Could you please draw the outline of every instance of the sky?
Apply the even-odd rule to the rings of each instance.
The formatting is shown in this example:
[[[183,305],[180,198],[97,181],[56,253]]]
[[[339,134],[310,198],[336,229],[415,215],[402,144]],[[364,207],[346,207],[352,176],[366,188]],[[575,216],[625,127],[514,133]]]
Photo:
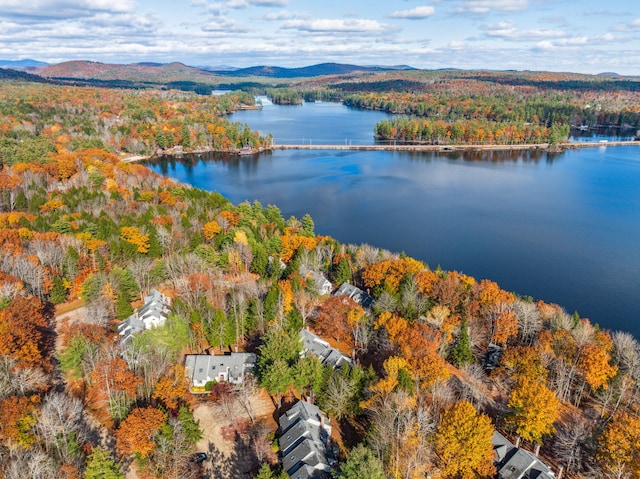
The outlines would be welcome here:
[[[194,66],[225,66],[243,67],[259,65],[298,67],[327,62],[348,63],[362,65],[406,65],[426,69],[441,68],[562,71],[586,73],[614,72],[626,75],[640,75],[640,2],[634,0],[403,0],[0,0],[0,60],[34,59],[54,63],[72,60],[88,60],[106,63],[167,62],[177,61]]]

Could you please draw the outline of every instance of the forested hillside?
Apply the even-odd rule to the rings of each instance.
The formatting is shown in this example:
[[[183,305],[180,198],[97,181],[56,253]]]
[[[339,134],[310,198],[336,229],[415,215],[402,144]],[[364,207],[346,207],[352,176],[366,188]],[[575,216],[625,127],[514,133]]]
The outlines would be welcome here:
[[[147,90],[120,90],[103,88],[69,87],[24,83],[0,83],[0,161],[11,164],[20,161],[45,162],[48,153],[98,147],[115,153],[130,154],[151,154],[178,146],[185,151],[213,150],[234,152],[246,145],[256,149],[270,144],[270,139],[259,136],[245,125],[230,122],[221,116],[239,108],[255,106],[253,96],[240,91],[221,96],[201,96],[191,92]]]
[[[134,467],[142,477],[198,477],[191,455],[203,432],[192,414],[197,403],[247,400],[248,389],[209,383],[210,394],[193,395],[182,369],[184,354],[238,350],[257,353],[256,385],[266,390],[278,409],[294,397],[310,397],[333,419],[340,453],[336,477],[451,478],[493,477],[491,437],[495,427],[532,450],[537,443],[553,469],[562,464],[570,477],[640,477],[640,424],[637,414],[640,345],[629,333],[607,331],[557,306],[503,291],[495,282],[431,268],[417,260],[368,245],[347,245],[317,234],[311,217],[284,219],[276,206],[253,203],[232,204],[219,195],[175,183],[138,164],[124,163],[108,149],[138,152],[157,147],[158,131],[178,143],[233,142],[232,125],[217,116],[240,101],[240,97],[201,98],[177,92],[140,92],[13,85],[0,87],[1,168],[0,179],[0,478],[118,478]],[[165,326],[143,332],[122,343],[115,329],[154,287],[174,299]],[[282,474],[269,442],[274,435],[249,422],[229,437],[248,442],[247,451],[261,468],[243,472],[264,479]],[[300,329],[310,328],[356,362],[335,370],[312,356],[301,357]],[[375,298],[372,308],[344,296],[321,295],[313,271],[329,279],[334,289],[348,281]],[[86,307],[86,321],[55,320],[73,305]],[[488,349],[503,353],[487,362]],[[21,147],[30,142],[39,149]],[[260,140],[250,131],[246,138]]]

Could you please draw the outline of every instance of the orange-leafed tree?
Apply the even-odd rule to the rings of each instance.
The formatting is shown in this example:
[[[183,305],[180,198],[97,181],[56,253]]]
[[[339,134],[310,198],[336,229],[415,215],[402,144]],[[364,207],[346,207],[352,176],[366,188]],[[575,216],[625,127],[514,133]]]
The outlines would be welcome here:
[[[168,373],[157,382],[153,392],[153,398],[161,401],[169,409],[176,410],[181,402],[188,402],[191,396],[189,393],[189,385],[185,375],[185,371],[183,366],[177,365],[170,369]]]
[[[487,477],[492,477],[495,472],[493,464],[493,449],[491,441],[494,429],[489,417],[476,411],[472,404],[466,401],[458,401],[445,414],[436,434],[435,441],[436,453],[440,459],[442,474],[444,478],[473,479]]]
[[[0,401],[0,443],[10,446],[16,445],[26,449],[34,443],[36,439],[32,429],[36,422],[35,407],[38,401],[38,396],[26,397],[11,396]]]
[[[522,378],[511,392],[508,405],[511,411],[507,417],[507,422],[515,426],[517,434],[524,439],[541,445],[543,436],[555,433],[554,423],[559,417],[559,408],[560,404],[554,393],[541,382],[527,378]]]
[[[116,395],[123,394],[127,399],[131,400],[135,399],[137,386],[142,383],[142,379],[135,375],[128,367],[127,363],[121,357],[106,357],[99,361],[94,368],[90,376],[90,383],[87,393],[86,402],[94,410],[104,412],[109,400]]]
[[[605,348],[595,343],[589,343],[581,350],[579,362],[583,372],[587,384],[594,390],[601,388],[607,389],[609,380],[615,376],[618,370],[617,366],[610,364],[611,357]]]
[[[214,220],[206,223],[203,225],[202,230],[204,237],[206,241],[212,241],[215,237],[222,229],[218,222]]]
[[[121,457],[126,457],[132,454],[143,459],[148,458],[156,446],[155,437],[165,421],[167,415],[158,409],[151,407],[145,408],[135,408],[120,425],[119,429],[115,432],[116,444],[116,449]]]
[[[313,328],[322,336],[333,338],[339,341],[346,340],[349,336],[351,332],[351,328],[348,318],[348,313],[359,306],[350,298],[343,296],[336,296],[330,298],[320,305],[316,315],[311,321]]]
[[[5,309],[0,311],[0,355],[10,356],[27,366],[46,366],[45,361],[47,355],[46,346],[46,340],[47,322],[40,309],[40,303],[36,298],[30,297],[16,296]]]

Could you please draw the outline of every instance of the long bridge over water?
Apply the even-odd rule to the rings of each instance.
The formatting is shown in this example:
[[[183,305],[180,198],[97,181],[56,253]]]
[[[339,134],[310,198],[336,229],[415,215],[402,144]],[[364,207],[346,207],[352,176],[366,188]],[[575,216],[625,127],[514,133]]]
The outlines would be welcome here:
[[[250,150],[245,153],[242,149],[238,153],[242,155],[250,155],[269,150],[341,150],[364,151],[392,151],[425,152],[502,151],[547,150],[553,151],[571,149],[616,146],[640,146],[640,141],[602,141],[598,142],[566,142],[560,143],[555,147],[551,147],[548,143],[501,145],[468,144],[454,145],[418,145],[396,144],[371,144],[367,145],[339,144],[314,144],[310,143],[298,144],[279,144],[275,143],[258,151]],[[152,155],[137,155],[121,159],[126,162],[133,162],[147,160],[153,157]],[[197,151],[191,153],[198,154],[203,152]],[[165,154],[177,154],[171,152]]]
[[[344,150],[367,151],[402,151],[425,152],[470,151],[483,150],[496,151],[550,149],[549,143],[528,144],[501,145],[468,144],[456,145],[423,145],[389,144],[358,145],[346,144],[276,144],[271,145],[269,149],[278,150]],[[599,142],[564,142],[557,145],[559,150],[569,149],[614,146],[640,146],[640,141],[603,141]]]

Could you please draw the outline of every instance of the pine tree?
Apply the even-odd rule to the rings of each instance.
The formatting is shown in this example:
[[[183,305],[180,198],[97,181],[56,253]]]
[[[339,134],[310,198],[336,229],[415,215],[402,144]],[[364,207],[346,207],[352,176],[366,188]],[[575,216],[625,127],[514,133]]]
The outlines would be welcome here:
[[[88,457],[84,477],[86,479],[125,479],[120,466],[120,465],[113,460],[107,450],[101,447],[96,447]]]
[[[336,269],[335,284],[340,285],[346,282],[351,282],[352,276],[351,269],[348,260],[344,257],[342,257],[339,262]]]
[[[451,351],[450,358],[459,368],[473,362],[473,354],[471,348],[467,323],[466,318],[463,318],[460,328],[460,334],[457,342],[455,346]]]
[[[382,462],[369,448],[362,444],[359,444],[351,450],[346,461],[342,464],[339,472],[334,473],[335,479],[358,479],[366,477],[368,479],[386,479]]]

